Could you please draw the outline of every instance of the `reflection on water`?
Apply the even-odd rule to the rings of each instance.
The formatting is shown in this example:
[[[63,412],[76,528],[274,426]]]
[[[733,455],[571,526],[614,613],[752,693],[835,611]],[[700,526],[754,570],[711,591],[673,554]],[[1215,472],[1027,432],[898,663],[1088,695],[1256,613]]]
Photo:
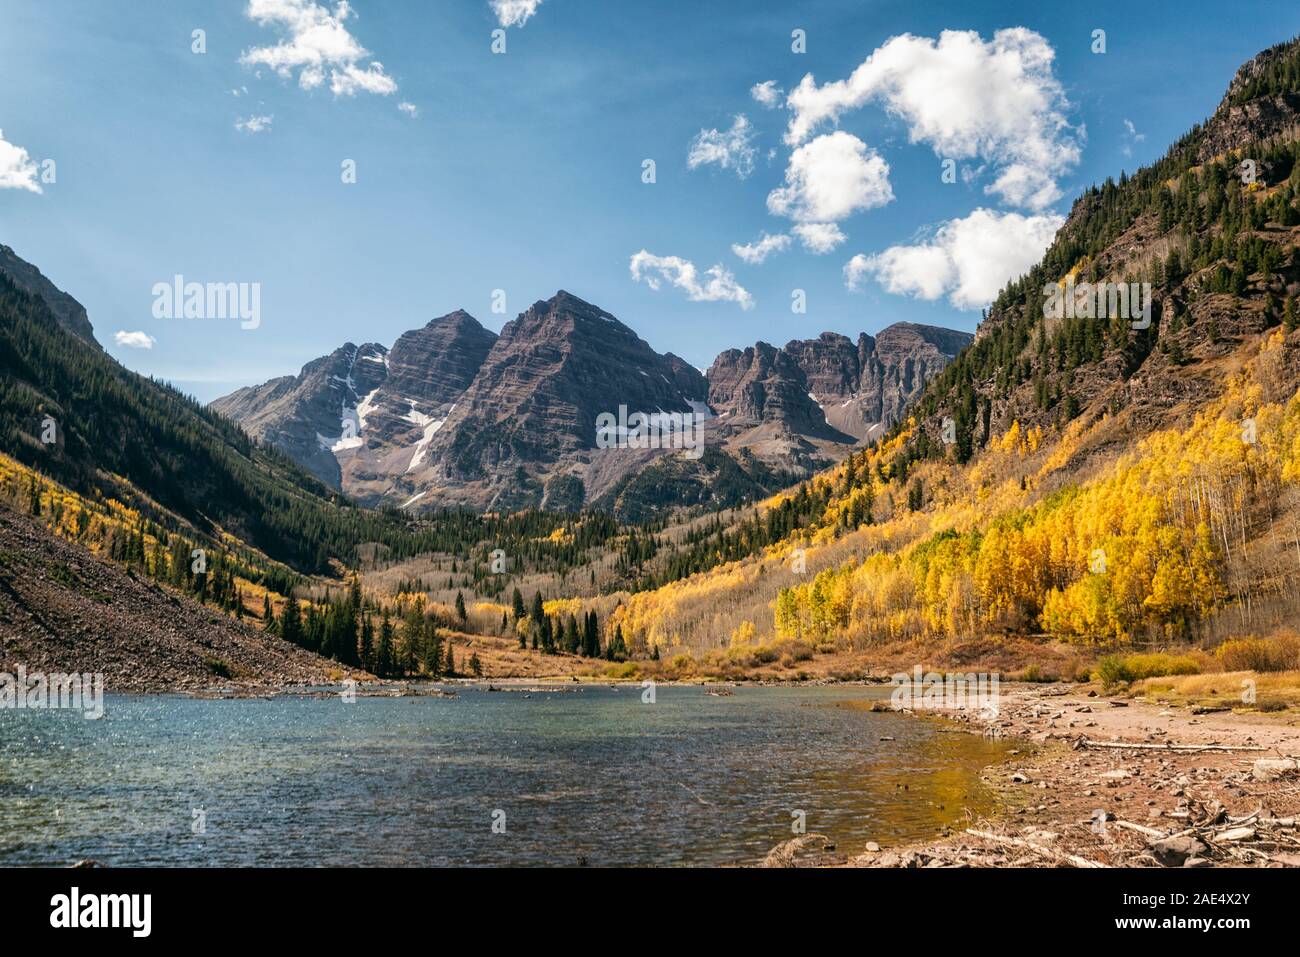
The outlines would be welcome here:
[[[695,865],[753,863],[791,834],[792,811],[805,811],[808,830],[826,834],[850,854],[870,840],[886,846],[924,837],[989,807],[977,771],[1000,757],[1007,746],[964,734],[943,733],[932,723],[855,706],[889,690],[856,687],[740,688],[730,697],[709,697],[696,687],[659,687],[655,704],[642,704],[640,688],[587,688],[531,694],[463,690],[459,698],[290,698],[234,700],[110,696],[99,722],[66,712],[0,711],[0,864],[64,864],[88,857],[112,865]],[[504,812],[505,834],[492,832],[496,811]]]

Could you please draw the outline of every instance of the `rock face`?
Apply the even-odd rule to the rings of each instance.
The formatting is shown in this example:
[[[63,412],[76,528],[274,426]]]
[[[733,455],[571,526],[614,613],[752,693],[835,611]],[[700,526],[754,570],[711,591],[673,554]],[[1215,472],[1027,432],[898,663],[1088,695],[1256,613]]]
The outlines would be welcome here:
[[[357,446],[366,399],[386,377],[386,348],[373,342],[359,347],[349,342],[331,354],[306,364],[297,377],[282,377],[254,387],[244,388],[211,403],[215,410],[240,423],[252,437],[279,448],[326,483],[338,489],[342,479],[336,453]]]
[[[461,310],[400,336],[389,352],[377,345],[347,346],[304,367],[302,373],[238,391],[212,404],[257,437],[279,447],[323,479],[366,504],[510,510],[534,506],[569,510],[597,504],[639,516],[673,504],[716,502],[719,487],[735,498],[752,497],[833,462],[896,420],[922,386],[971,337],[946,330],[900,324],[856,343],[832,332],[779,349],[766,343],[720,354],[706,376],[673,353],[659,354],[616,317],[562,290],[549,300],[537,302],[495,335]],[[602,414],[618,415],[700,413],[707,456],[684,456],[680,449],[599,447],[596,422]]]
[[[870,441],[898,422],[929,380],[944,368],[974,337],[964,332],[899,322],[885,328],[874,338],[863,332],[856,343],[839,333],[826,332],[816,339],[790,341],[780,351],[761,341],[753,349],[731,350],[720,355],[709,372],[710,404],[723,416],[731,416],[734,421],[781,422],[798,434],[840,441]]]
[[[810,392],[808,376],[788,350],[780,350],[761,340],[755,346],[740,350],[729,350],[719,355],[708,371],[709,404],[728,425],[742,427],[775,421],[796,433],[834,437]]]
[[[899,421],[930,380],[947,366],[974,339],[971,334],[937,327],[897,322],[880,331],[873,342],[869,336],[859,337],[859,350],[862,369],[858,395],[862,421],[869,426],[878,423],[887,428]]]
[[[505,326],[474,380],[429,444],[428,470],[413,477],[415,484],[442,490],[440,500],[500,509],[542,504],[548,480],[566,475],[581,476],[573,457],[596,449],[596,419],[603,413],[617,414],[621,406],[632,412],[688,413],[703,406],[706,390],[703,376],[675,356],[658,354],[617,318],[562,290],[547,302],[540,301]]]
[[[498,337],[461,309],[401,335],[386,356],[386,377],[359,401],[355,438],[335,453],[339,462],[342,487],[361,500],[374,503],[399,492],[395,487],[426,461],[428,444],[476,376]]]
[[[1285,68],[1287,61],[1294,58],[1296,51],[1294,41],[1265,50],[1241,66],[1236,73],[1214,115],[1199,135],[1195,148],[1199,162],[1205,162],[1239,148],[1250,141],[1260,141],[1286,133],[1294,128],[1300,109],[1300,89],[1255,96],[1255,87],[1266,83],[1271,72]]]
[[[18,257],[10,247],[0,244],[0,272],[21,289],[43,301],[60,325],[81,339],[97,348],[102,348],[96,339],[85,308],[74,298],[56,287],[34,266]]]

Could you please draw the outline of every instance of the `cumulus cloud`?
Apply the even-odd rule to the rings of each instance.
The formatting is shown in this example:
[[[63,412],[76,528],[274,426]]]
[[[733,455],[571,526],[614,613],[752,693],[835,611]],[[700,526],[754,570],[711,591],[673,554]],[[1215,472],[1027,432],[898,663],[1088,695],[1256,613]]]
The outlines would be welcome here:
[[[847,237],[835,223],[801,223],[793,227],[792,231],[799,239],[804,248],[812,253],[820,255],[830,252],[845,241]]]
[[[328,77],[331,91],[337,96],[352,96],[359,92],[389,95],[397,90],[397,84],[344,25],[354,14],[347,0],[339,0],[332,11],[314,0],[248,0],[247,16],[260,25],[280,27],[288,36],[277,45],[251,48],[241,55],[240,62],[246,66],[265,66],[287,79],[297,70],[299,87],[306,90],[318,88]]]
[[[0,189],[23,189],[37,193],[43,192],[37,178],[38,168],[25,149],[10,143],[4,139],[3,130],[0,130]]]
[[[687,160],[689,168],[694,169],[702,165],[714,164],[723,169],[733,169],[740,178],[745,178],[753,172],[756,154],[756,150],[752,144],[754,133],[752,125],[745,115],[737,114],[729,130],[702,129],[691,142]]]
[[[941,158],[983,159],[995,165],[997,177],[985,190],[1009,203],[1039,211],[1062,196],[1055,180],[1079,163],[1084,129],[1071,126],[1066,117],[1071,107],[1053,71],[1054,50],[1040,34],[1022,27],[999,30],[987,43],[975,31],[944,31],[937,40],[907,34],[892,38],[870,55],[847,79],[819,85],[809,73],[786,99],[792,114],[784,139],[792,146],[805,142],[824,122],[837,123],[842,114],[874,100],[908,124],[910,141],[929,145]]]
[[[784,93],[774,80],[769,80],[754,85],[750,91],[752,98],[766,108],[771,109],[777,108],[781,103]]]
[[[1001,212],[980,208],[964,218],[944,222],[931,240],[909,245],[895,245],[874,256],[856,255],[843,268],[847,287],[859,290],[867,278],[873,278],[888,292],[932,301],[946,295],[950,303],[958,309],[974,309],[990,303],[1009,280],[1017,278],[1038,262],[1064,220],[1056,214],[1029,215]]]
[[[775,215],[785,216],[802,223],[831,223],[845,218],[857,211],[883,206],[893,199],[888,165],[877,153],[856,137],[842,130],[813,139],[792,153],[785,175],[786,185],[771,192],[767,199],[768,210]]]
[[[645,281],[651,289],[658,290],[666,283],[683,290],[690,301],[729,301],[738,303],[744,311],[753,308],[754,302],[751,294],[736,282],[732,273],[716,263],[701,275],[691,261],[675,256],[662,257],[654,255],[643,249],[631,257],[630,270],[633,281]]]
[[[270,129],[273,121],[273,115],[254,115],[247,118],[238,118],[234,124],[236,129],[242,132],[253,134],[259,133]]]
[[[114,340],[117,346],[135,349],[151,349],[156,341],[153,337],[142,331],[129,331],[120,330],[114,333]]]
[[[746,244],[733,244],[731,248],[734,254],[747,263],[753,265],[761,264],[772,254],[783,251],[791,245],[791,237],[785,234],[770,235],[765,232],[757,242]]]
[[[502,27],[523,26],[537,11],[543,0],[490,0],[490,5],[499,22]]]
[[[404,101],[398,104],[398,110],[412,118],[417,118],[419,114],[418,107],[412,103]]]

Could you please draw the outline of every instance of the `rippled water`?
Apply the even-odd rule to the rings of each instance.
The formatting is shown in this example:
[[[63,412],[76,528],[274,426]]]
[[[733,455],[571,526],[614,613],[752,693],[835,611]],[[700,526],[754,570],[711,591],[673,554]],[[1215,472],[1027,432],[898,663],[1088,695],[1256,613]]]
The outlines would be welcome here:
[[[805,811],[808,830],[825,833],[850,853],[871,839],[885,846],[934,835],[945,824],[961,821],[963,807],[988,807],[976,773],[1001,755],[1005,746],[901,715],[864,710],[889,689],[852,687],[740,688],[730,697],[709,697],[696,687],[659,687],[655,704],[643,704],[639,688],[584,687],[578,690],[498,693],[462,688],[459,698],[310,698],[235,700],[108,696],[104,719],[92,722],[70,712],[0,711],[0,864],[63,864],[89,857],[110,865],[695,865],[753,863],[791,834],[792,811]],[[492,832],[495,811],[504,811],[505,834]],[[195,810],[202,810],[206,833],[194,834]]]

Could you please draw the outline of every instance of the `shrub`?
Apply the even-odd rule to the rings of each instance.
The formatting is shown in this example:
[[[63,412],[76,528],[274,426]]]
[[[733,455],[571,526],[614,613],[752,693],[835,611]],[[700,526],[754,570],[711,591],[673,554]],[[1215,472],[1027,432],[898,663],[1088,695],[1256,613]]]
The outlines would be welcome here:
[[[1197,661],[1189,655],[1173,655],[1168,652],[1107,656],[1097,663],[1095,674],[1107,691],[1120,684],[1161,676],[1199,674],[1201,669]]]
[[[215,675],[224,679],[230,679],[232,676],[232,670],[228,663],[219,658],[209,657],[204,662],[206,667]]]
[[[1243,671],[1272,672],[1294,670],[1300,667],[1300,641],[1294,634],[1284,634],[1269,640],[1253,637],[1231,639],[1222,643],[1215,651],[1215,655],[1226,671]]]
[[[634,679],[640,675],[640,669],[637,663],[632,661],[607,665],[605,669],[606,675],[612,679],[619,680],[629,680]]]
[[[1097,679],[1101,681],[1104,690],[1108,691],[1117,685],[1129,682],[1132,678],[1126,667],[1122,656],[1113,655],[1102,658],[1098,661],[1095,672]]]

